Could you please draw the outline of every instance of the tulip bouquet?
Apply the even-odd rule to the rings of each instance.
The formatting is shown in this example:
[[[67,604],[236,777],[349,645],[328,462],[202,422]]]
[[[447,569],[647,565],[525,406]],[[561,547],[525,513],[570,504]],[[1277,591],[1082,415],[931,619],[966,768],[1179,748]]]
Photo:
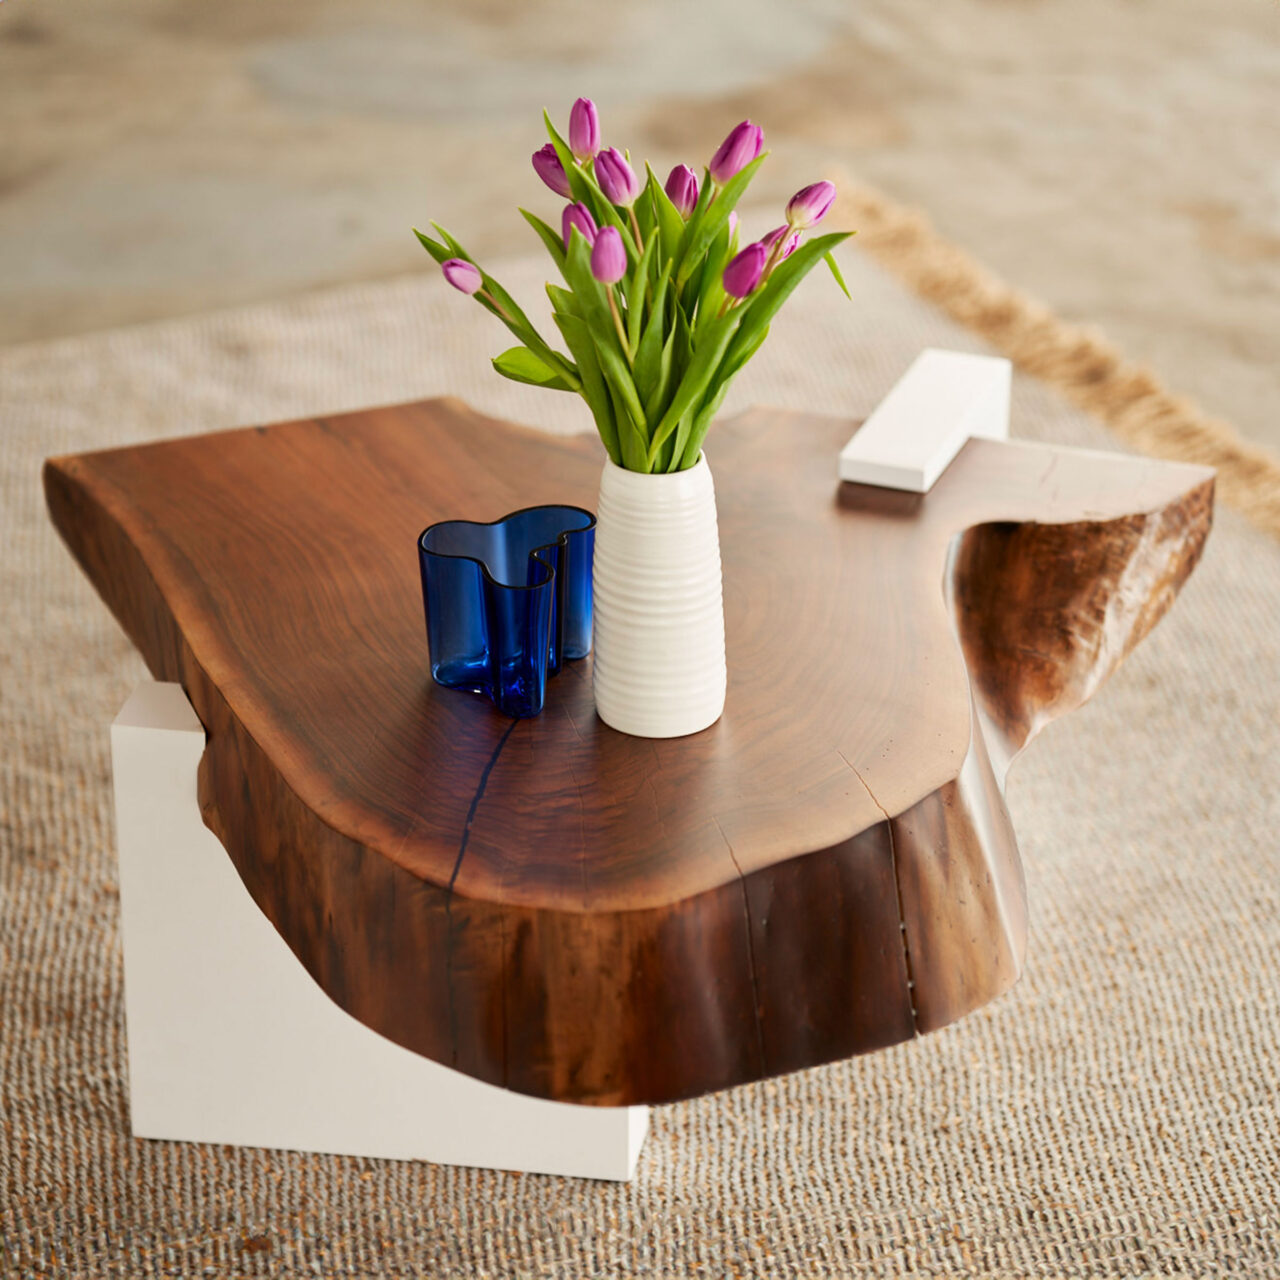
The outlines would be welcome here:
[[[842,290],[846,288],[830,252],[848,233],[802,237],[826,215],[836,191],[829,181],[808,185],[789,201],[783,223],[755,242],[740,247],[736,207],[765,157],[762,129],[746,120],[732,130],[701,175],[679,164],[662,184],[647,163],[643,180],[633,168],[628,154],[602,144],[598,112],[590,99],[579,99],[571,109],[567,142],[544,113],[550,142],[532,155],[533,167],[546,186],[566,200],[558,230],[533,213],[520,210],[549,252],[567,287],[547,284],[554,320],[569,354],[553,349],[501,285],[476,264],[458,240],[433,222],[438,238],[415,232],[451,284],[497,316],[520,341],[492,361],[497,372],[516,381],[579,394],[588,404],[610,459],[619,467],[642,473],[677,472],[696,465],[708,429],[733,379],[763,344],[774,316],[807,272],[824,259]]]

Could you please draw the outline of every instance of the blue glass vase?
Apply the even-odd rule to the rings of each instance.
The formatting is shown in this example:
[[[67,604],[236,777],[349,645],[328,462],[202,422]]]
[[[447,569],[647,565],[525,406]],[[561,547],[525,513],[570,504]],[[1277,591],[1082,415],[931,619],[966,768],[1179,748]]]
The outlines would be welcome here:
[[[434,523],[419,536],[418,544],[431,671],[434,681],[448,688],[486,694],[503,713],[513,717],[535,716],[543,709],[547,679],[558,672],[563,661],[585,657],[592,645],[592,565],[596,521],[590,512],[573,506],[540,506],[520,510],[490,524],[458,520]]]

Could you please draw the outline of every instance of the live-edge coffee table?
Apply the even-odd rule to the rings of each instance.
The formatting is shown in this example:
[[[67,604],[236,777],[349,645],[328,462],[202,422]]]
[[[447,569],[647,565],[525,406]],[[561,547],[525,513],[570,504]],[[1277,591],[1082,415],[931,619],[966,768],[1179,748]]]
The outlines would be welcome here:
[[[1167,609],[1198,558],[1211,523],[1213,475],[1204,468],[1023,443],[971,440],[927,496],[836,483],[833,462],[852,427],[839,419],[758,409],[717,427],[708,445],[719,499],[730,683],[723,720],[692,738],[653,741],[619,735],[594,716],[589,658],[552,679],[542,716],[512,722],[481,698],[438,688],[429,677],[414,541],[423,526],[451,516],[487,520],[533,503],[593,504],[603,455],[593,437],[554,438],[483,417],[451,399],[53,459],[44,474],[54,524],[159,681],[179,683],[208,736],[198,771],[199,807],[261,912],[331,1000],[380,1036],[466,1076],[534,1098],[609,1107],[667,1102],[880,1048],[944,1026],[1007,990],[1019,976],[1027,934],[1024,880],[1002,790],[1009,762],[1045,723],[1085,700]]]

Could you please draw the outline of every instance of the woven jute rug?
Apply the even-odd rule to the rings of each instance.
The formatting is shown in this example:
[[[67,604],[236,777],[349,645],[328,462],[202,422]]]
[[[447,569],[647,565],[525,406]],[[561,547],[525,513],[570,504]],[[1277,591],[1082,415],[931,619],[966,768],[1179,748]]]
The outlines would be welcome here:
[[[0,352],[3,638],[0,667],[0,1273],[13,1276],[386,1275],[439,1276],[1280,1275],[1280,1233],[1280,543],[1225,507],[1203,561],[1170,615],[1087,707],[1052,726],[1013,769],[1010,800],[1026,863],[1032,916],[1027,974],[1011,995],[945,1031],[879,1054],[660,1109],[631,1185],[132,1139],[128,1126],[119,916],[109,788],[108,725],[144,669],[45,521],[38,477],[43,455],[446,392],[554,431],[587,426],[574,402],[501,383],[485,359],[506,344],[486,316],[426,276],[256,309]],[[908,291],[864,253],[846,255],[852,305],[815,274],[737,390],[735,398],[864,415],[925,344],[983,351],[981,339]],[[1015,431],[1027,437],[1109,449],[1122,443],[1041,381],[1016,378]],[[542,268],[525,262],[505,274],[520,297],[537,297]]]

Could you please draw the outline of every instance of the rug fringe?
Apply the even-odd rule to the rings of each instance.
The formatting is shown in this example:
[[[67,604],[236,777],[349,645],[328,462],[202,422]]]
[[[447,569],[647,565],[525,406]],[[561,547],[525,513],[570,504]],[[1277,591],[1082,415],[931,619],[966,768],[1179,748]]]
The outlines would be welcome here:
[[[1056,388],[1075,405],[1096,417],[1127,442],[1156,457],[1210,465],[1218,470],[1218,491],[1225,501],[1261,528],[1280,538],[1280,459],[1243,439],[1231,425],[1204,412],[1188,398],[1171,393],[1149,369],[1128,360],[1097,331],[1064,322],[1043,304],[1011,287],[966,251],[944,238],[921,211],[898,203],[872,187],[846,179],[837,183],[841,191],[832,222],[857,231],[856,243],[907,286],[989,342],[1019,368]]]

